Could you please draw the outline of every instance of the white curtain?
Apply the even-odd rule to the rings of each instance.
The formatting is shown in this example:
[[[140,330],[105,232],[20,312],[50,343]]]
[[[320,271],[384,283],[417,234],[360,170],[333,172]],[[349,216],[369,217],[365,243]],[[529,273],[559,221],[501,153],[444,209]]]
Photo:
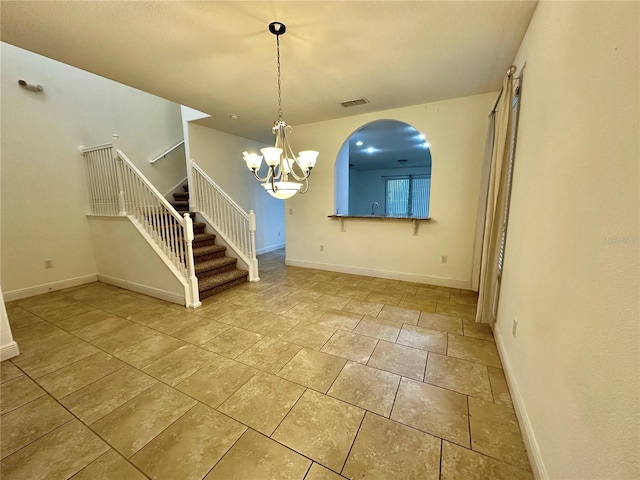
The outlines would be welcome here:
[[[502,94],[494,113],[490,168],[486,188],[486,197],[484,221],[482,232],[482,245],[480,265],[479,294],[476,322],[494,323],[499,289],[498,268],[498,260],[507,198],[508,166],[510,152],[512,115],[512,105],[514,97],[514,82],[513,75],[509,74],[504,78]]]

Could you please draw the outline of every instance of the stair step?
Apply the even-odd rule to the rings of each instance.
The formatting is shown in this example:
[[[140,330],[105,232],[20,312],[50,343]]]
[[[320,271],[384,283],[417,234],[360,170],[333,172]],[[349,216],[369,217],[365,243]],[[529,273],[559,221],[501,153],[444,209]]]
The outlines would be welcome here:
[[[184,184],[182,187],[185,192],[188,192],[188,184]]]
[[[221,245],[208,245],[210,246],[199,247],[193,249],[194,259],[194,263],[198,264],[198,263],[217,258],[224,257],[226,249],[226,247]]]
[[[171,202],[171,205],[179,211],[182,210],[188,211],[189,209],[189,201],[187,200],[177,200],[173,202]]]
[[[195,269],[196,275],[199,281],[209,277],[211,277],[227,271],[235,270],[236,268],[237,259],[225,256],[220,258],[204,261],[195,265]]]
[[[194,238],[192,246],[195,248],[202,247],[215,244],[216,235],[207,233],[198,233],[194,234]]]
[[[184,200],[188,201],[189,197],[189,193],[187,192],[176,192],[178,193],[174,193],[173,196],[176,201],[184,201]]]
[[[200,300],[204,299],[240,284],[245,283],[248,277],[248,272],[246,271],[236,269],[236,270],[227,271],[214,276],[208,277],[202,280],[199,280],[199,286]]]
[[[199,222],[195,222],[194,220],[193,224],[194,230],[194,234],[198,234],[205,233],[206,225],[205,223]]]

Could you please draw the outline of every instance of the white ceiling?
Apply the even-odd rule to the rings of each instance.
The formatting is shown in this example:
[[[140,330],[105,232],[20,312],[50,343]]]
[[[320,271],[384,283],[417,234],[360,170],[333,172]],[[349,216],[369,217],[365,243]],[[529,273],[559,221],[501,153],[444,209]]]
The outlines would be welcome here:
[[[282,81],[284,118],[292,126],[364,113],[499,90],[506,69],[513,59],[536,6],[536,1],[329,1],[257,1],[173,2],[145,1],[1,1],[0,40],[208,113],[211,117],[203,121],[207,126],[238,135],[271,143],[270,129],[277,110],[275,38],[266,28],[274,19],[287,24],[287,33],[281,37]],[[345,109],[340,102],[365,96],[370,104]],[[230,120],[229,114],[238,114],[238,120]]]

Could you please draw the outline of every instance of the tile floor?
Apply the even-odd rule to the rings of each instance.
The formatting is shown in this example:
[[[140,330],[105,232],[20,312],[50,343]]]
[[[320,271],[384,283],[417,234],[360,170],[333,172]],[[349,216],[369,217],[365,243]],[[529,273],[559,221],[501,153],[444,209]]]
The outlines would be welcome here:
[[[375,478],[380,479],[532,479],[530,468],[491,331],[485,326],[472,323],[477,295],[459,290],[284,266],[283,251],[260,257],[262,282],[244,285],[207,300],[195,311],[107,285],[95,283],[9,303],[7,307],[12,330],[23,354],[1,364],[1,475],[3,479],[193,479],[222,480]]]

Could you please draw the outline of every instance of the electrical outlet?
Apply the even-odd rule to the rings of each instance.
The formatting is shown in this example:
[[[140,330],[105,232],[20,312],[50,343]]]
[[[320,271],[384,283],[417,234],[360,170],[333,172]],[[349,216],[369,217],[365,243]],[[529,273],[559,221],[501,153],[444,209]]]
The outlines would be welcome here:
[[[320,245],[320,252],[324,252],[324,245]]]
[[[291,208],[289,208],[289,215],[293,215],[293,209]]]
[[[513,320],[512,329],[512,333],[513,337],[516,337],[518,323],[517,319],[514,318]]]
[[[53,268],[53,265],[52,260],[48,259],[46,260],[44,260],[44,267],[45,269],[49,269]]]
[[[447,262],[447,256],[445,255],[441,255],[441,262],[442,264],[446,264]]]

